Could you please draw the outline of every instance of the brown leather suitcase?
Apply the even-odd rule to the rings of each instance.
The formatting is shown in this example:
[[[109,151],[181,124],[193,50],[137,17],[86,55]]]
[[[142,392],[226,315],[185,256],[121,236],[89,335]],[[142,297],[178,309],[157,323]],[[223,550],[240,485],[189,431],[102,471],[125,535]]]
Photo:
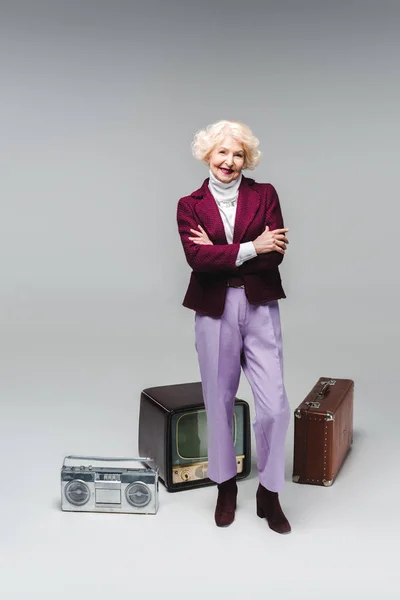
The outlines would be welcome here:
[[[348,379],[333,379],[321,377],[304,400],[294,412],[294,443],[293,482],[327,486],[332,485],[353,442],[353,416],[354,382]]]

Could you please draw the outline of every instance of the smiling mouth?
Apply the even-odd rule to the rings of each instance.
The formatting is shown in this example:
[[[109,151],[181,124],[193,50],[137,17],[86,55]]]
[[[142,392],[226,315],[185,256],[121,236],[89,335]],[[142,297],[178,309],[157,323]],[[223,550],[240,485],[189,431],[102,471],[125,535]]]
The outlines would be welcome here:
[[[232,169],[220,168],[221,169],[223,173],[228,174],[234,173],[233,172],[233,170]]]

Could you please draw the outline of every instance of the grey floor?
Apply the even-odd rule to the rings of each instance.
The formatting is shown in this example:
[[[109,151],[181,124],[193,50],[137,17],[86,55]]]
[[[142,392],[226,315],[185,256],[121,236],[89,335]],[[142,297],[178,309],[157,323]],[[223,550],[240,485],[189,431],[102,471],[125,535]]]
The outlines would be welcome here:
[[[315,332],[304,347],[288,317],[283,316],[286,344],[286,385],[293,410],[320,376],[352,377],[356,380],[354,445],[334,485],[330,488],[292,484],[293,416],[287,440],[286,487],[280,498],[294,530],[287,536],[278,536],[255,513],[256,469],[240,483],[237,516],[231,527],[219,530],[212,520],[217,489],[212,487],[172,494],[160,487],[160,508],[157,516],[64,513],[60,509],[60,468],[65,455],[78,453],[105,456],[135,456],[140,390],[148,386],[199,380],[188,310],[183,317],[179,307],[175,313],[189,326],[173,338],[174,312],[167,328],[151,338],[124,326],[121,314],[109,327],[89,327],[90,315],[82,316],[82,323],[53,327],[53,333],[39,334],[39,323],[30,322],[5,338],[2,350],[2,409],[1,432],[2,463],[1,586],[7,600],[18,599],[114,598],[124,595],[154,598],[254,597],[295,598],[398,598],[398,538],[400,533],[398,511],[398,392],[394,381],[383,381],[383,371],[365,372],[345,352],[342,363],[334,361],[336,343],[324,345]],[[243,374],[238,396],[248,400],[253,410],[251,391]]]

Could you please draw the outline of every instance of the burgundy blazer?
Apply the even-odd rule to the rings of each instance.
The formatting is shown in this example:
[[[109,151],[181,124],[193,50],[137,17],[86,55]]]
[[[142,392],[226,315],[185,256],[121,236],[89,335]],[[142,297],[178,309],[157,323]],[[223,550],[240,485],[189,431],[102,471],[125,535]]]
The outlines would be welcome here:
[[[192,269],[190,280],[182,305],[208,316],[220,317],[224,310],[228,277],[241,276],[244,281],[246,297],[251,304],[259,304],[286,297],[282,286],[278,265],[283,261],[283,255],[276,251],[258,255],[236,268],[235,263],[241,242],[253,241],[269,226],[270,230],[284,227],[278,196],[272,184],[258,184],[252,179],[243,176],[240,184],[232,245],[227,243],[223,224],[217,204],[208,187],[208,177],[203,183],[201,187],[190,195],[180,198],[177,208],[177,218],[178,228],[187,262]],[[204,229],[214,245],[199,245],[187,239],[194,236],[190,229],[198,230],[199,223]]]

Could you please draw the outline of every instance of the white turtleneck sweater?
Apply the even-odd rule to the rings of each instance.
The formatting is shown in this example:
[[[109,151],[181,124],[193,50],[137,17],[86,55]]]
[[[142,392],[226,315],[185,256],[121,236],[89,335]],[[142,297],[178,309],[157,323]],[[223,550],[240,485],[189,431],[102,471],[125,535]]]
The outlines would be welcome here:
[[[219,209],[224,227],[226,237],[228,244],[232,244],[239,188],[242,178],[242,174],[236,179],[229,183],[224,183],[218,180],[209,169],[209,188],[211,193],[214,198]],[[236,266],[238,267],[246,261],[258,256],[252,241],[249,242],[241,243],[236,260]]]

